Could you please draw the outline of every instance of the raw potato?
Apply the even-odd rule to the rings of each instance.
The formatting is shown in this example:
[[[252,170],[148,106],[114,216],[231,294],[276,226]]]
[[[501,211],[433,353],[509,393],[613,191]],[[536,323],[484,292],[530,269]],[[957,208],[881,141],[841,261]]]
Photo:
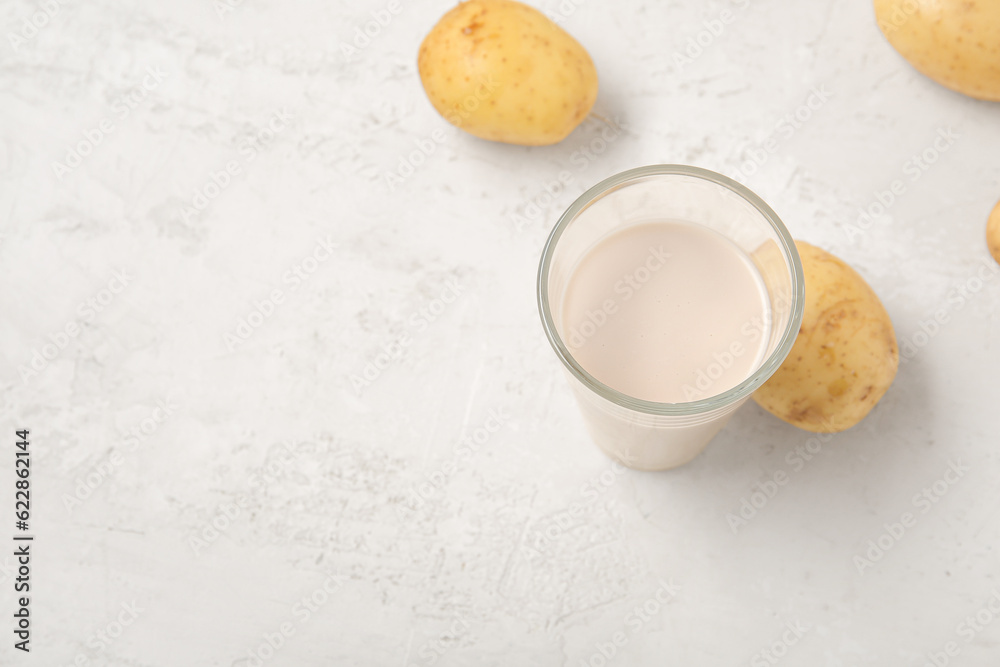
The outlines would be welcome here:
[[[549,145],[561,141],[587,116],[596,99],[598,84],[596,70],[586,50],[568,34],[537,10],[512,0],[471,0],[460,4],[444,15],[423,41],[419,51],[418,68],[426,94],[437,111],[454,125],[476,136],[489,140],[522,145]]]
[[[918,70],[944,86],[973,97],[985,100],[1000,101],[1000,0],[873,0],[879,26],[892,46]]]
[[[787,358],[778,370],[754,395],[754,400],[762,407],[782,419],[805,430],[821,433],[838,432],[854,426],[870,412],[892,383],[898,367],[899,353],[893,326],[880,300],[860,275],[844,262],[825,251],[798,240],[796,246],[800,255],[805,278],[805,299],[803,319],[797,338]]]
[[[993,210],[989,218],[987,226],[987,243],[991,254],[996,261],[1000,264],[1000,201]]]

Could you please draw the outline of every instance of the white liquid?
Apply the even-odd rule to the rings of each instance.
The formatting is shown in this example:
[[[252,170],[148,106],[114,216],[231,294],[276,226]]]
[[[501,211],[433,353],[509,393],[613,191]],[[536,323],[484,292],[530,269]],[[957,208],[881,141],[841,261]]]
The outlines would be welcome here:
[[[708,228],[685,223],[659,222],[631,226],[617,231],[602,239],[582,257],[569,279],[563,300],[560,332],[576,361],[599,381],[634,398],[665,403],[679,403],[702,399],[724,392],[748,378],[762,363],[770,333],[769,303],[763,281],[749,258],[734,243]]]

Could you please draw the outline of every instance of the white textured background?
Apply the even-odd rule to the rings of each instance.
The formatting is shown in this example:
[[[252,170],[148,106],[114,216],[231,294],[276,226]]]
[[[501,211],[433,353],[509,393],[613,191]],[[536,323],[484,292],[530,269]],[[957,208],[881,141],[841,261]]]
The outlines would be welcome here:
[[[961,97],[918,75],[885,43],[867,1],[576,1],[560,22],[591,52],[602,82],[596,110],[623,128],[602,144],[602,124],[589,120],[558,147],[526,148],[481,142],[448,126],[426,102],[414,67],[419,42],[452,0],[402,0],[400,13],[348,62],[339,46],[388,2],[235,2],[144,2],[63,0],[36,35],[25,25],[43,4],[11,0],[0,6],[0,444],[2,540],[13,534],[13,430],[30,427],[33,441],[33,652],[12,650],[12,555],[0,556],[0,664],[252,667],[265,665],[603,665],[600,647],[622,632],[612,665],[770,665],[762,652],[776,642],[786,666],[917,665],[952,641],[959,652],[948,664],[994,666],[1000,654],[1000,619],[969,629],[1000,587],[999,273],[983,285],[985,217],[1000,195],[1000,106]],[[810,437],[748,404],[696,462],[670,473],[617,473],[589,442],[538,321],[533,290],[540,247],[559,213],[583,190],[612,173],[651,162],[689,163],[733,175],[774,136],[774,151],[741,179],[775,207],[795,236],[821,245],[855,265],[882,297],[909,357],[882,403],[861,425],[828,441],[808,463],[793,451]],[[732,528],[726,516],[781,470],[789,479],[747,524]],[[879,561],[860,571],[855,559],[907,510],[917,519]],[[391,193],[384,176],[438,129],[445,140]],[[673,56],[726,9],[735,19],[692,61],[678,67]],[[907,162],[950,128],[959,138],[914,180]],[[794,133],[777,128],[819,85],[832,95]],[[404,352],[358,392],[349,379],[399,339]],[[199,213],[184,210],[230,160],[240,171]],[[235,347],[226,339],[276,289],[282,302]],[[469,457],[455,453],[460,440],[485,424],[492,409],[504,426]],[[53,170],[101,122],[113,129],[67,174]],[[898,178],[906,191],[863,230],[849,227]],[[969,468],[932,506],[913,497],[946,474],[951,461]],[[677,586],[675,598],[638,622],[632,611],[652,598],[663,581]],[[432,321],[423,316],[451,279],[462,294]],[[421,507],[400,510],[428,475],[445,470]],[[293,118],[251,151],[248,142],[282,109]],[[148,67],[166,73],[131,109],[120,101],[140,88]],[[938,309],[948,318],[930,337],[916,333]],[[793,646],[780,646],[787,623],[808,628]],[[569,185],[547,202],[544,187],[565,171]],[[142,610],[124,629],[117,625],[123,603]],[[337,245],[324,261],[308,261],[319,241]],[[118,294],[104,290],[119,270],[129,278]],[[295,284],[294,267],[314,269]]]

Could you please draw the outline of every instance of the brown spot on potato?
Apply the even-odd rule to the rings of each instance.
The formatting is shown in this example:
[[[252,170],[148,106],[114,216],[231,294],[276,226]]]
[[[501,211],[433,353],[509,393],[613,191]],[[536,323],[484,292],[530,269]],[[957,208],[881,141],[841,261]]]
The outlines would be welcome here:
[[[850,384],[844,378],[840,378],[829,384],[827,388],[828,392],[831,396],[838,397],[844,394]]]

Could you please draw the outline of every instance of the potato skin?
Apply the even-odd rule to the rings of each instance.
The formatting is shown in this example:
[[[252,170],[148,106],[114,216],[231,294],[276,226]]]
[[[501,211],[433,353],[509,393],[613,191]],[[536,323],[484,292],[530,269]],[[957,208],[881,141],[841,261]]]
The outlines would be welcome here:
[[[892,323],[880,300],[860,275],[838,258],[805,242],[796,241],[805,278],[805,299],[803,319],[797,338],[787,358],[778,370],[752,397],[760,406],[782,419],[800,428],[817,433],[833,433],[853,427],[871,411],[892,383],[898,367],[899,351]]]
[[[948,88],[978,99],[1000,101],[1000,3],[996,0],[873,0],[879,26],[892,46],[920,72]]]
[[[990,253],[996,262],[1000,264],[1000,201],[990,215],[987,226],[987,242]]]
[[[434,108],[451,123],[476,136],[493,141],[525,145],[549,145],[561,141],[587,116],[596,99],[598,84],[596,70],[586,50],[568,34],[537,10],[512,0],[470,0],[461,3],[445,14],[425,38],[419,50],[418,68],[425,91]]]

